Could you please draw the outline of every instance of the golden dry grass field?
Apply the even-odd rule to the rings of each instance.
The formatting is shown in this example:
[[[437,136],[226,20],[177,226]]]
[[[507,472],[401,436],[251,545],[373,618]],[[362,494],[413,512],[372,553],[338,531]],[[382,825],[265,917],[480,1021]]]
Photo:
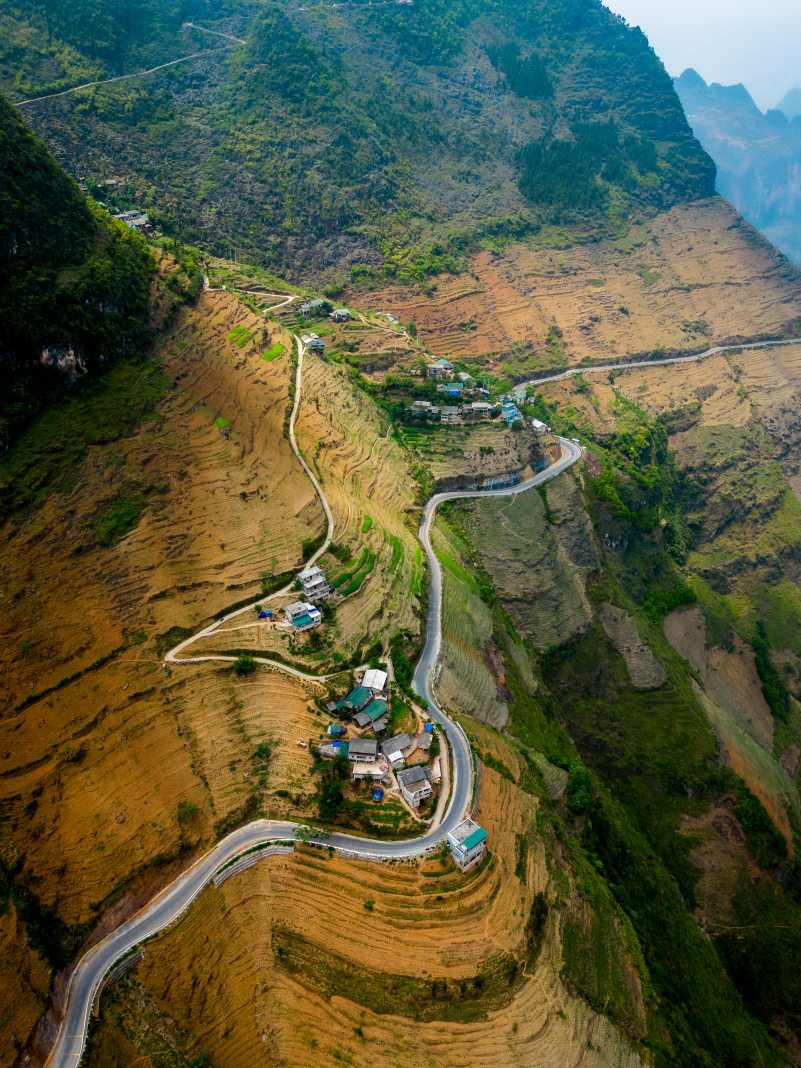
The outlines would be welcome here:
[[[264,861],[204,894],[175,929],[151,943],[132,977],[104,996],[102,1024],[89,1064],[96,1068],[124,1064],[135,1048],[141,1065],[151,1065],[166,1034],[174,1051],[187,1058],[204,1053],[225,1066],[336,1064],[403,1064],[410,1058],[430,1066],[533,1065],[640,1065],[632,1044],[615,1026],[568,992],[562,980],[561,912],[550,911],[543,945],[534,964],[510,971],[510,960],[525,954],[525,924],[535,892],[548,890],[550,879],[544,839],[533,831],[537,801],[488,768],[483,771],[479,815],[493,839],[492,861],[465,878],[437,858],[422,865],[349,862],[316,850]],[[519,775],[521,760],[508,744],[489,731],[480,740]],[[587,907],[572,888],[566,917]],[[529,845],[522,871],[518,866],[518,840],[525,835]],[[631,973],[633,1005],[638,1003],[636,972]]]
[[[723,340],[774,334],[801,314],[797,271],[747,225],[723,199],[717,199],[677,207],[635,228],[615,242],[557,247],[511,245],[501,253],[481,252],[472,263],[468,274],[440,277],[432,294],[395,287],[358,297],[368,307],[389,309],[403,321],[414,320],[424,343],[440,356],[478,359],[496,353],[495,364],[518,376],[540,367],[666,350],[697,351]],[[547,339],[554,324],[561,332],[561,339]]]
[[[213,666],[167,670],[159,662],[175,628],[195,629],[212,614],[260,590],[260,572],[282,572],[301,563],[301,540],[320,534],[323,511],[283,432],[291,369],[288,354],[268,362],[261,354],[279,335],[226,293],[206,293],[195,308],[179,309],[156,354],[170,382],[152,416],[126,437],[90,447],[63,488],[52,491],[38,510],[15,517],[0,529],[5,714],[0,722],[0,792],[5,862],[41,904],[54,909],[65,925],[93,924],[109,894],[133,880],[122,904],[125,908],[165,876],[147,868],[162,861],[167,872],[196,846],[212,841],[229,822],[256,808],[308,808],[307,757],[293,743],[311,733],[308,686],[269,671],[239,682]],[[12,1034],[23,1042],[39,1012],[43,965],[4,936],[2,974],[13,977],[0,991],[0,1046],[8,1051]],[[97,535],[97,523],[132,493],[144,499],[139,520],[120,541],[105,546]],[[258,789],[252,750],[265,739],[276,739],[267,787]],[[176,818],[181,801],[198,809],[183,823]]]

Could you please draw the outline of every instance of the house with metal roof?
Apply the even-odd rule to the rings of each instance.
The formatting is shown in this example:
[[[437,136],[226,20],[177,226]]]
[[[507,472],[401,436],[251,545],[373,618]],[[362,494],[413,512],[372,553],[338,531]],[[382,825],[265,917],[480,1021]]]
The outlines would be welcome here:
[[[323,314],[327,308],[331,306],[324,298],[317,298],[310,301],[305,302],[300,305],[300,311],[302,315],[306,316]]]
[[[349,309],[343,307],[332,311],[328,317],[333,321],[339,323],[343,323],[349,321],[351,318],[351,313]]]
[[[380,749],[392,767],[397,768],[403,767],[406,758],[413,750],[414,744],[410,736],[406,733],[401,733],[381,743]]]
[[[423,731],[422,733],[415,735],[414,740],[417,749],[425,752],[429,751],[433,742],[434,738],[433,732]]]
[[[376,693],[383,693],[387,683],[388,675],[386,671],[371,668],[366,671],[362,680],[362,686],[368,688]]]
[[[387,702],[381,699],[374,699],[354,717],[354,722],[358,727],[363,728],[371,724],[375,724],[378,720],[389,714],[389,708]]]
[[[463,873],[478,865],[483,860],[487,850],[487,831],[470,818],[466,818],[447,834],[447,839],[450,851],[457,865]]]
[[[374,739],[358,738],[351,740],[348,744],[348,754],[349,760],[353,763],[375,763],[378,756],[378,742]]]
[[[340,710],[355,712],[359,712],[374,699],[372,690],[362,685],[355,687],[343,698],[336,702]]]
[[[432,794],[432,787],[425,769],[420,766],[414,766],[398,772],[396,777],[403,796],[412,807],[417,807]]]
[[[298,601],[288,605],[285,609],[285,615],[291,624],[295,632],[303,632],[319,626],[322,621],[321,613],[315,606],[307,602]]]

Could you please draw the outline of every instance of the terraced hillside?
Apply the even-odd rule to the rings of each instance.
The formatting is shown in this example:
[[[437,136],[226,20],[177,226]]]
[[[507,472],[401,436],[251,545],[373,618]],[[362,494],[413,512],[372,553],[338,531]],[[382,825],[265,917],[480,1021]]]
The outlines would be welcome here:
[[[306,758],[293,743],[314,729],[307,707],[313,691],[300,681],[268,673],[240,681],[212,666],[178,677],[161,665],[161,654],[184,632],[241,598],[259,594],[261,573],[268,579],[302,562],[302,541],[319,536],[323,512],[283,433],[291,373],[289,355],[268,363],[261,357],[273,331],[227,294],[203,294],[196,307],[180,307],[151,360],[121,362],[95,385],[41,418],[1,460],[11,512],[2,528],[5,676],[0,775],[4,888],[13,895],[3,921],[2,1047],[25,1041],[40,1012],[49,970],[66,964],[99,915],[123,894],[119,909],[129,909],[188,854],[252,811],[307,807]],[[264,741],[271,744],[266,788],[254,753]]]
[[[580,243],[568,230],[548,230],[526,243],[506,243],[478,255],[471,263],[469,273],[438,276],[433,291],[396,287],[358,296],[368,307],[392,309],[401,319],[414,321],[424,342],[438,355],[474,361],[476,367],[490,366],[519,379],[542,368],[556,368],[588,360],[605,361],[617,357],[701,350],[725,340],[780,335],[801,316],[797,271],[720,198],[679,206],[647,222],[621,228],[617,241]]]
[[[542,800],[487,768],[482,777],[480,816],[494,838],[493,860],[465,879],[438,858],[417,866],[352,863],[312,850],[264,862],[205,893],[175,930],[151,944],[137,969],[105,998],[101,1027],[88,1063],[121,1066],[134,1051],[149,1057],[170,1055],[180,1065],[205,1052],[213,1063],[374,1063],[377,1048],[391,1062],[411,1055],[424,1064],[468,1065],[534,1063],[545,1065],[643,1064],[630,1037],[569,992],[561,976],[563,942],[582,924],[601,914],[607,939],[619,938],[610,915],[592,908],[571,882],[560,885],[562,907],[549,909],[536,935],[526,925],[537,895],[552,886],[560,849],[555,839],[535,833]],[[629,965],[621,976],[620,1007],[629,1035],[636,1036],[642,1027],[642,991],[636,970]],[[494,734],[481,739],[517,780],[527,775],[519,756]]]

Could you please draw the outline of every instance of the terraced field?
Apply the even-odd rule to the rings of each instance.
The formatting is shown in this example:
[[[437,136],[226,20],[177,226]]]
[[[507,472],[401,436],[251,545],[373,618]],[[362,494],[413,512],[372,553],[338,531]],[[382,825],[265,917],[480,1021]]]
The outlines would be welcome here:
[[[459,1066],[533,1064],[540,1066],[634,1064],[642,1063],[613,1025],[568,994],[559,977],[562,959],[560,913],[551,912],[542,949],[534,966],[510,971],[511,962],[525,943],[524,927],[534,893],[547,887],[549,878],[542,838],[532,835],[523,870],[518,867],[518,838],[528,833],[537,802],[488,768],[483,775],[480,817],[493,837],[493,861],[465,879],[435,859],[422,866],[354,863],[311,852],[264,862],[204,894],[176,929],[152,943],[131,978],[105,996],[100,1036],[88,1061],[93,1066],[122,1065],[131,1048],[151,1049],[155,1034],[187,1058],[203,1052],[233,1067],[265,1062],[374,1064],[376,1047],[388,1064],[412,1057],[422,1064]],[[516,770],[519,757],[501,740],[495,750]]]
[[[471,264],[471,274],[441,277],[432,296],[395,287],[356,298],[371,307],[389,308],[403,320],[415,320],[424,343],[440,356],[483,359],[495,353],[494,365],[521,379],[528,371],[591,359],[602,360],[661,349],[699,351],[723,339],[778,333],[801,313],[797,287],[798,272],[737,216],[728,204],[718,199],[678,207],[631,231],[616,242],[571,246],[569,235],[545,231],[532,245],[512,245],[501,253],[481,252]]]
[[[207,293],[195,308],[179,308],[157,355],[164,377],[146,418],[132,433],[91,444],[82,458],[65,470],[37,509],[17,514],[0,529],[3,606],[0,632],[7,651],[0,732],[0,790],[4,865],[17,872],[33,899],[53,909],[68,928],[52,937],[49,951],[57,961],[74,925],[92,924],[108,895],[131,883],[119,907],[129,908],[197,845],[211,841],[225,821],[239,819],[246,807],[307,805],[302,765],[309,760],[293,743],[311,732],[304,685],[268,673],[234,684],[229,673],[211,667],[177,678],[160,665],[161,654],[183,631],[260,589],[260,573],[282,572],[302,561],[302,539],[318,536],[323,524],[322,509],[282,432],[289,398],[290,363],[287,354],[267,363],[260,352],[285,337],[225,293]],[[15,977],[0,992],[0,1044],[29,1032],[46,968],[33,953],[27,966],[10,939],[0,941],[2,974]],[[80,410],[87,421],[96,405],[98,426],[107,424],[117,374],[131,376],[161,374],[144,364],[117,368]],[[253,748],[267,737],[279,739],[263,791],[252,766]],[[23,437],[24,454],[11,453],[5,463],[17,463],[16,486],[24,486],[40,457],[35,443]],[[252,336],[241,346],[228,338],[241,325]],[[181,802],[189,804],[189,818],[177,819]],[[230,421],[222,431],[213,425],[219,417]]]
[[[319,563],[334,578],[350,573],[352,579],[343,583],[341,592],[348,595],[336,608],[336,638],[339,649],[351,650],[358,644],[385,640],[398,630],[418,633],[421,586],[421,556],[416,534],[418,515],[417,484],[405,453],[391,434],[387,418],[366,395],[351,387],[344,368],[308,355],[304,370],[304,391],[296,428],[300,448],[319,478],[335,518],[334,543],[350,552],[350,563],[328,554]]]

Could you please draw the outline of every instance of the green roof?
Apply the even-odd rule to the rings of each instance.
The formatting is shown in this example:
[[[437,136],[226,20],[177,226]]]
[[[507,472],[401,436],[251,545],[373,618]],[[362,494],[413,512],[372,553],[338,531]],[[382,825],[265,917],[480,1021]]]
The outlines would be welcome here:
[[[374,722],[389,711],[387,703],[383,700],[377,699],[372,702],[363,710],[365,714],[369,716],[370,720]]]
[[[469,835],[463,842],[463,848],[468,851],[478,845],[487,838],[487,833],[483,828],[479,827]]]
[[[366,703],[368,697],[372,696],[372,691],[369,689],[361,686],[355,688],[348,694],[344,700],[350,703],[355,707],[358,707]]]

